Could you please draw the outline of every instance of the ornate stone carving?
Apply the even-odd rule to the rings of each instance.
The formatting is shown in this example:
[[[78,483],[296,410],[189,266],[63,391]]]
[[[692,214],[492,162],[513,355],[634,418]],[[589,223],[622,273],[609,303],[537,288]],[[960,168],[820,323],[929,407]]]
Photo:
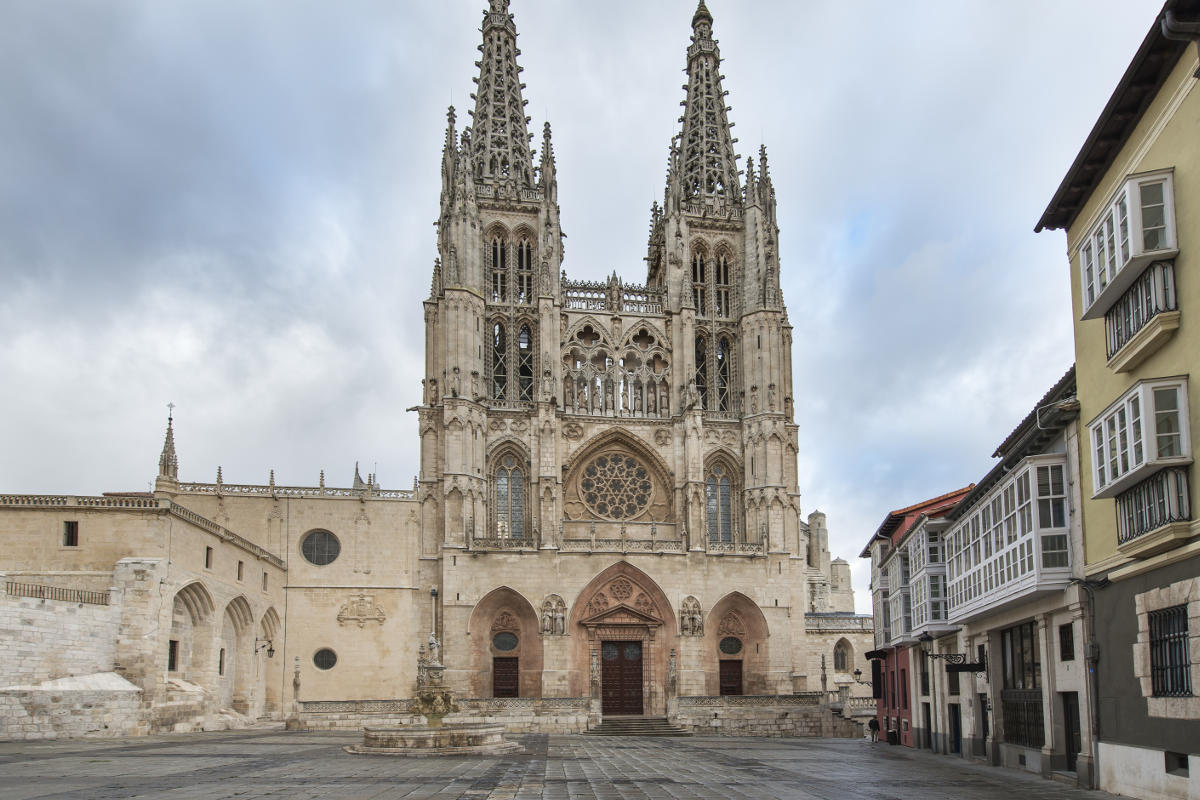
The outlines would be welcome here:
[[[703,636],[703,619],[700,602],[693,596],[688,596],[680,606],[680,631],[682,636]]]
[[[643,613],[647,614],[651,614],[653,610],[653,604],[649,597],[644,592],[639,592],[635,600],[634,606]]]
[[[609,605],[608,599],[604,592],[598,592],[588,603],[586,607],[586,612],[589,617],[607,609]]]
[[[664,447],[670,444],[672,437],[670,431],[664,428],[660,428],[655,431],[654,438],[655,443],[660,447]]]
[[[509,611],[503,610],[494,619],[491,629],[493,632],[504,631],[518,631],[520,626],[516,616]]]
[[[741,618],[736,612],[730,611],[725,614],[722,618],[718,630],[718,636],[724,636],[729,635],[740,636],[745,634],[745,627]]]
[[[582,500],[587,507],[601,518],[612,520],[624,520],[638,518],[652,502],[654,489],[648,469],[634,456],[611,452],[599,454],[585,465],[579,485]]]
[[[367,622],[375,622],[381,624],[385,621],[386,615],[382,607],[375,604],[373,596],[361,593],[352,597],[340,607],[336,620],[343,625],[349,622],[357,623],[358,627],[363,628]]]
[[[633,591],[633,585],[627,579],[621,578],[611,584],[610,590],[614,598],[619,602],[623,602],[631,596]]]
[[[569,440],[574,441],[581,439],[584,433],[583,427],[579,423],[569,422],[563,426],[563,436]]]
[[[557,594],[548,596],[542,604],[541,613],[541,633],[545,635],[565,635],[566,605],[562,598]]]

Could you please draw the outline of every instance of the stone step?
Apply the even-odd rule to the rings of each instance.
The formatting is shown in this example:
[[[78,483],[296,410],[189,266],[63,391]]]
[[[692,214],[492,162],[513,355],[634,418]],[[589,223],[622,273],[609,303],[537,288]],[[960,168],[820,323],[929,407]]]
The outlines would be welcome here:
[[[666,718],[623,717],[605,719],[596,727],[586,732],[591,735],[616,736],[688,736],[692,735],[690,730],[671,725]]]

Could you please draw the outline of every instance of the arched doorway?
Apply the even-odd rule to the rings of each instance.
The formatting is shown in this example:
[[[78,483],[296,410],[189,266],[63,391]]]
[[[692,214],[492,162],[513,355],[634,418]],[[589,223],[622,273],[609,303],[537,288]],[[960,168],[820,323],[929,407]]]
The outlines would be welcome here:
[[[572,635],[573,691],[600,699],[602,715],[664,715],[666,711],[666,690],[669,652],[677,646],[674,625],[665,623],[675,618],[664,592],[647,574],[625,562],[620,562],[600,573],[581,593],[572,610],[569,630]]]
[[[211,655],[213,632],[214,601],[211,595],[201,583],[193,582],[181,588],[174,597],[170,630],[166,651],[168,678],[178,678],[207,688],[211,686]]]
[[[541,697],[543,654],[537,615],[532,606],[522,595],[508,587],[499,587],[486,594],[476,605],[470,617],[469,628],[471,660],[470,692],[474,697]]]
[[[745,595],[734,591],[717,602],[710,613],[706,626],[704,659],[706,679],[706,692],[710,695],[758,695],[775,693],[768,685],[767,670],[769,659],[767,622],[759,607]]]
[[[253,678],[251,667],[253,647],[254,618],[248,602],[244,596],[239,595],[229,602],[224,612],[220,637],[218,644],[217,666],[220,708],[231,708],[240,713],[247,714],[251,711]]]

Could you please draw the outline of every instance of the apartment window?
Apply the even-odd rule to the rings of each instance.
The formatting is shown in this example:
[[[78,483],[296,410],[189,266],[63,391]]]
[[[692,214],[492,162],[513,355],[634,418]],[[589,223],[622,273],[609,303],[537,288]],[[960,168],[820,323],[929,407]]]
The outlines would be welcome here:
[[[242,582],[244,575],[244,563],[240,559],[237,563],[237,580]]]
[[[1094,498],[1112,497],[1163,466],[1190,462],[1190,440],[1188,424],[1186,383],[1180,380],[1139,382],[1090,425],[1093,458]]]
[[[1175,289],[1174,266],[1172,261],[1153,263],[1113,305],[1106,314],[1107,356],[1110,360],[1141,330],[1158,314],[1177,310],[1177,297]]]
[[[168,671],[173,672],[178,670],[178,661],[179,641],[171,639],[168,643],[168,663],[167,667]]]
[[[1081,245],[1079,261],[1084,319],[1098,318],[1104,314],[1137,279],[1141,271],[1147,264],[1172,258],[1177,252],[1173,203],[1173,185],[1170,171],[1131,177],[1117,192]]]
[[[1188,626],[1187,605],[1183,604],[1149,612],[1149,640],[1152,695],[1156,697],[1179,697],[1192,695]]]
[[[63,521],[63,527],[62,544],[66,547],[77,547],[79,542],[79,525],[78,521]]]
[[[1073,633],[1074,629],[1072,623],[1067,623],[1059,626],[1059,649],[1060,661],[1074,661],[1074,637]]]
[[[209,546],[205,546],[205,569],[212,569],[213,563],[213,548]]]

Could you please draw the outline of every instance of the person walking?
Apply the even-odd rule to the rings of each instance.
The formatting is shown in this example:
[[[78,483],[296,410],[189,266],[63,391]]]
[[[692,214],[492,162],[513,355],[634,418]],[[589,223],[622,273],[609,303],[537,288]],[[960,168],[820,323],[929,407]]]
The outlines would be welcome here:
[[[876,717],[872,717],[867,724],[870,732],[871,740],[873,743],[877,743],[880,727],[879,721]]]

